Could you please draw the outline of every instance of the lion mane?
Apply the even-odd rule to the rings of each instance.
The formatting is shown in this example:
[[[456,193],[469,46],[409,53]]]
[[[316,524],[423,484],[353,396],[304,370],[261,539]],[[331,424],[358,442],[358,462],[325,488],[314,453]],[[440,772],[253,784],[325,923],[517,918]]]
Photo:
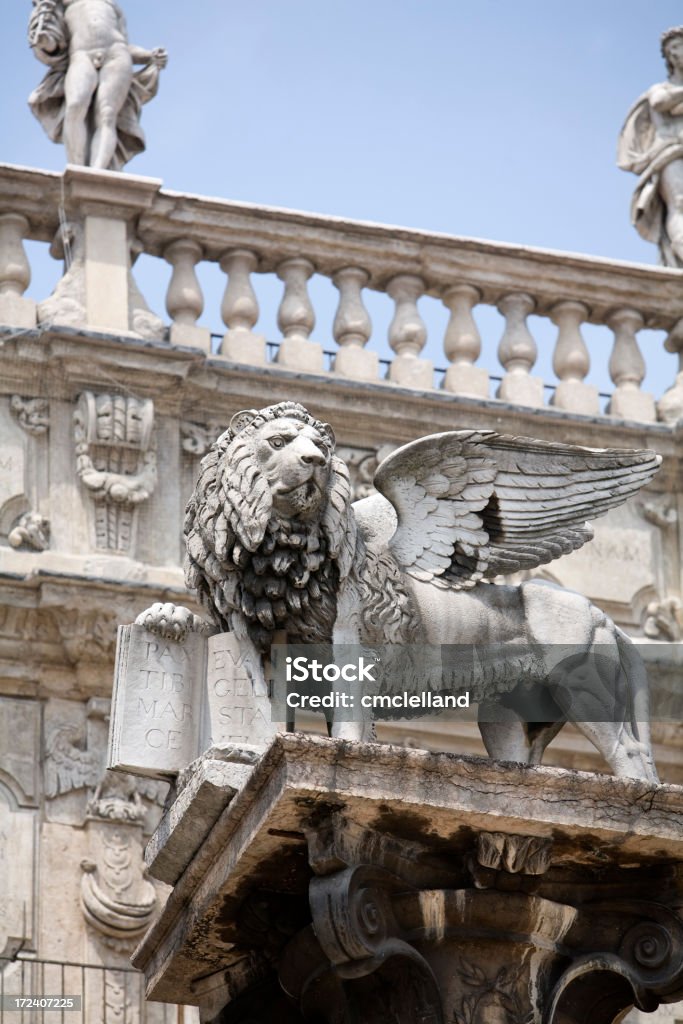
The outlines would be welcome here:
[[[311,417],[300,404],[285,402],[268,408],[238,414],[202,460],[198,482],[186,510],[185,525],[186,547],[185,574],[187,586],[195,590],[220,631],[240,631],[243,622],[258,651],[268,651],[275,632],[284,629],[289,643],[330,643],[337,610],[337,594],[340,581],[348,575],[356,550],[357,535],[354,516],[350,511],[351,488],[347,466],[333,454],[335,442],[331,427]],[[296,517],[284,518],[275,514],[269,485],[255,459],[254,436],[263,423],[281,418],[297,419],[316,429],[330,456],[330,471],[325,499],[317,517],[308,523]]]

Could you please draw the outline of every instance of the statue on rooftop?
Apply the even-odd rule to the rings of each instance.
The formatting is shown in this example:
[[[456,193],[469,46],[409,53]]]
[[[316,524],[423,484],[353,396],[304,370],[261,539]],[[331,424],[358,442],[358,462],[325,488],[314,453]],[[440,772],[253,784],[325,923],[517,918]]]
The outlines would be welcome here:
[[[659,246],[661,264],[672,267],[683,267],[683,25],[664,31],[661,40],[661,49],[668,72],[668,80],[654,85],[638,98],[628,113],[619,138],[617,160],[618,166],[639,176],[631,204],[631,220],[643,238]]]
[[[51,68],[29,98],[29,106],[53,142],[65,142],[68,163],[106,170],[119,170],[134,156],[144,150],[145,142],[140,123],[141,107],[156,95],[160,70],[166,66],[167,54],[163,48],[148,50],[129,44],[124,15],[115,0],[34,0],[28,29],[29,43],[36,57]],[[135,72],[134,65],[144,65]]]
[[[524,646],[556,654],[562,644],[572,649],[578,671],[556,686],[547,660],[532,676],[485,679],[474,685],[473,700],[483,706],[523,682],[551,689],[559,706],[603,755],[616,775],[656,781],[647,726],[647,677],[638,652],[625,635],[583,596],[535,579],[514,587],[487,582],[500,575],[534,568],[579,548],[593,537],[586,520],[623,503],[654,475],[661,460],[654,452],[589,449],[503,435],[487,430],[462,430],[423,437],[391,453],[376,470],[374,484],[379,493],[352,504],[348,468],[336,454],[333,431],[296,403],[285,403],[237,414],[202,462],[201,473],[186,514],[186,583],[197,592],[218,631],[232,634],[258,657],[267,657],[276,635],[284,631],[290,644],[390,645],[499,645],[511,663]],[[499,714],[479,725],[490,756],[536,764],[562,721],[526,723],[498,702]],[[189,610],[159,603],[140,615],[136,622],[172,640],[203,627]],[[617,688],[623,695],[624,717],[608,720],[604,713],[604,693]],[[369,739],[367,723],[339,722],[332,724],[333,736]],[[597,685],[586,679],[586,662],[597,652]]]

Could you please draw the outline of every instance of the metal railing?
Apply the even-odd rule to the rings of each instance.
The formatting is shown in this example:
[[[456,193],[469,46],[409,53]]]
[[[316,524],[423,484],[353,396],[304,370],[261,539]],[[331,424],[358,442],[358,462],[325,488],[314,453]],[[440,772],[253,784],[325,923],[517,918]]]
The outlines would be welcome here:
[[[146,1003],[143,975],[132,967],[110,966],[35,958],[25,953],[18,953],[12,958],[0,957],[0,1024],[179,1024],[183,1019],[176,1006]],[[68,1008],[68,1000],[74,1000],[74,1008]],[[45,1005],[53,1000],[53,1006]]]

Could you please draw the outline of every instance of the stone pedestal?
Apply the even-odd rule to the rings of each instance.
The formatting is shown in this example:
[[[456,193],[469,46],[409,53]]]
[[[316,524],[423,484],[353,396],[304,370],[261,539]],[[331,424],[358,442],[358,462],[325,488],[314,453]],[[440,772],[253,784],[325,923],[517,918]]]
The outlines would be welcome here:
[[[266,349],[266,340],[264,335],[256,334],[246,328],[238,327],[229,330],[225,333],[220,350],[220,355],[233,362],[242,364],[263,366],[267,364]],[[315,359],[319,359],[316,354]]]
[[[51,250],[56,258],[65,257],[65,272],[51,296],[39,304],[38,315],[42,322],[115,333],[131,333],[157,341],[163,337],[163,323],[148,307],[131,273],[131,252],[135,248],[134,225],[141,213],[150,207],[162,184],[159,180],[96,170],[84,167],[67,166],[63,178],[64,207],[68,222],[62,229]]]
[[[166,908],[134,955],[133,963],[145,972],[149,999],[198,1005],[204,1024],[258,1024],[272,1021],[381,1024],[613,1024],[631,1004],[647,1011],[683,996],[683,921],[672,908],[680,902],[682,789],[563,770],[290,734],[276,738],[212,827],[180,875]],[[197,818],[206,820],[206,764],[198,765]],[[162,828],[155,838],[154,866],[174,831]],[[192,789],[188,784],[182,818],[192,814]],[[232,796],[235,778],[225,780]]]

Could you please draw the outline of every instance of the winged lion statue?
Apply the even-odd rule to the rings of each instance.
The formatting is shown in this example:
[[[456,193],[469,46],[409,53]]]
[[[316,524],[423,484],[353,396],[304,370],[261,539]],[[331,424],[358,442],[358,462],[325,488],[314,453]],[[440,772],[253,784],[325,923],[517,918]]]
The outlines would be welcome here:
[[[605,682],[627,694],[624,720],[604,721],[599,697],[583,692],[581,718],[575,722],[617,775],[657,781],[649,740],[647,676],[637,649],[615,623],[583,596],[546,582],[529,579],[516,586],[494,581],[500,576],[539,567],[586,544],[593,535],[587,520],[604,514],[636,493],[655,473],[662,459],[651,451],[592,449],[505,435],[488,430],[459,430],[425,436],[394,451],[381,464],[373,477],[377,494],[352,504],[348,468],[336,454],[333,430],[295,403],[286,402],[237,414],[202,461],[200,476],[186,513],[186,583],[196,591],[217,630],[233,632],[260,657],[267,653],[277,631],[286,631],[288,643],[479,645],[494,642],[513,651],[521,645],[569,645],[579,653],[606,652],[616,675]],[[536,764],[562,722],[524,722],[512,711],[495,721],[480,717],[480,730],[489,756]],[[136,621],[172,638],[203,626],[188,609],[157,603]],[[337,722],[331,734],[367,739],[367,724]],[[564,705],[571,720],[571,694]],[[478,696],[482,708],[487,700],[484,690]]]

